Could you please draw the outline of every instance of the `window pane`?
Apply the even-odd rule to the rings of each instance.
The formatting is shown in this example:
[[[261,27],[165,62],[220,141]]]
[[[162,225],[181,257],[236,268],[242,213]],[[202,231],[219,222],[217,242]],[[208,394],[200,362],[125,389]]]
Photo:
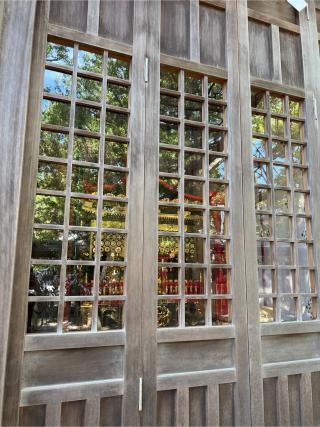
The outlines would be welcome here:
[[[270,96],[269,99],[270,111],[274,113],[282,114],[284,111],[283,99],[275,96]]]
[[[128,116],[125,114],[110,112],[112,111],[107,111],[106,114],[106,134],[109,135],[114,135],[119,136],[126,137],[128,133]]]
[[[162,115],[174,117],[178,117],[178,98],[164,95],[160,95],[160,114]]]
[[[39,162],[37,180],[38,188],[44,189],[57,190],[64,191],[66,186],[66,175],[67,169],[66,165],[62,164],[54,163],[50,162]]]
[[[42,102],[42,123],[56,125],[61,126],[65,126],[65,127],[69,126],[70,104],[62,102],[54,101],[43,99]]]
[[[300,103],[298,101],[290,100],[289,101],[289,111],[291,116],[294,116],[299,117],[301,112]]]
[[[264,238],[273,236],[272,235],[272,220],[271,216],[267,215],[256,215],[256,233],[257,237]]]
[[[163,88],[174,90],[178,90],[178,74],[179,73],[161,70],[160,71],[160,86]]]
[[[292,293],[295,291],[294,287],[294,283],[293,276],[291,270],[287,270],[279,269],[277,272],[277,276],[278,292],[285,293]]]
[[[273,322],[275,317],[275,311],[274,302],[272,298],[270,297],[261,297],[263,298],[259,298],[260,314],[260,322],[265,323],[269,322]]]
[[[194,209],[185,209],[184,214],[184,231],[187,233],[202,233],[203,231],[203,211]]]
[[[98,170],[85,167],[77,166],[73,165],[72,170],[72,174],[71,191],[73,192],[84,193],[95,194],[97,193],[98,177]]]
[[[41,224],[64,224],[64,206],[65,200],[63,197],[51,196],[40,195],[36,195],[35,201],[34,222]]]
[[[196,294],[205,294],[206,290],[205,289],[205,270],[200,268],[186,268],[185,271],[185,294],[191,295]]]
[[[204,156],[200,154],[185,152],[184,158],[185,170],[185,175],[203,176],[203,166]]]
[[[98,306],[98,331],[112,330],[123,329],[123,314],[124,302],[122,301],[112,300],[114,301],[99,301]]]
[[[185,303],[185,324],[187,327],[190,326],[201,326],[205,325],[205,319],[206,301],[202,300],[195,300],[187,299]]]
[[[266,269],[258,269],[258,275],[259,289],[259,293],[267,294],[271,294],[273,291],[273,274],[272,270]]]
[[[160,177],[159,180],[159,199],[160,201],[171,202],[178,202],[179,200],[179,180],[175,179]]]
[[[99,132],[100,130],[100,111],[96,109],[76,105],[75,116],[75,128],[95,132]]]
[[[72,197],[70,201],[70,212],[69,221],[70,225],[86,227],[96,227],[97,200],[89,199],[74,198]]]
[[[255,183],[257,184],[264,185],[269,184],[269,169],[267,165],[266,164],[254,163],[254,173]]]
[[[256,210],[266,210],[270,209],[270,190],[262,188],[257,188],[256,186],[255,191],[255,206]]]
[[[226,204],[226,185],[224,184],[219,184],[210,182],[209,185],[209,202],[211,206],[220,207],[224,207]]]
[[[284,296],[280,298],[280,320],[281,322],[294,321],[297,319],[296,316],[296,303],[295,299],[291,297]]]
[[[223,98],[223,87],[221,83],[220,83],[209,81],[208,84],[208,97],[212,99],[218,100],[222,100]]]
[[[88,331],[91,329],[92,317],[92,302],[78,301],[68,301],[70,302],[65,302],[64,307],[63,332],[73,332]]]
[[[80,99],[82,99],[99,102],[101,101],[101,94],[102,86],[100,81],[90,79],[83,77],[77,77],[77,82],[76,97]]]
[[[185,240],[185,262],[188,263],[203,263],[204,261],[204,244],[205,240],[201,238],[195,237],[186,237]]]
[[[158,241],[158,261],[161,262],[178,262],[179,260],[179,238],[175,237],[163,236],[159,236]]]
[[[212,324],[215,325],[220,325],[229,324],[232,322],[231,317],[231,303],[229,300],[225,299],[216,299],[212,301]]]
[[[209,105],[209,110],[208,114],[209,114],[208,120],[209,118],[209,123],[216,126],[223,126],[224,122],[224,107],[216,105],[210,104]]]
[[[49,131],[41,131],[40,138],[39,155],[44,155],[52,157],[58,157],[65,158],[67,157],[68,143],[68,136],[62,133],[58,133]]]
[[[107,88],[107,103],[111,105],[128,108],[129,98],[129,88],[125,86],[121,86],[119,85],[108,83]]]
[[[276,237],[279,238],[283,238],[290,239],[291,237],[291,220],[289,217],[285,216],[277,216],[276,219]]]
[[[158,303],[158,326],[159,328],[164,327],[175,327],[179,326],[179,303],[176,301],[164,300],[160,300]]]
[[[214,268],[213,270],[212,268],[211,279],[211,285],[212,293],[215,294],[228,294],[231,292],[230,287],[230,273],[227,269],[219,268]]]
[[[277,242],[276,252],[277,262],[280,265],[293,265],[292,248],[291,244],[282,242]]]
[[[55,296],[59,295],[60,279],[60,266],[50,265],[32,265],[30,269],[29,289],[28,294],[30,296]]]
[[[124,290],[125,270],[123,267],[109,266],[102,266],[100,269],[99,295],[124,295]]]
[[[185,119],[189,120],[198,121],[202,121],[202,104],[201,102],[185,100]]]
[[[34,229],[33,234],[32,258],[43,259],[55,259],[59,260],[61,257],[62,241],[63,235],[62,231],[58,230],[52,230]]]
[[[215,179],[221,179],[221,180],[225,179],[225,159],[222,157],[218,157],[214,155],[209,155],[209,177]]]
[[[274,195],[274,206],[277,213],[283,212],[284,213],[291,211],[290,206],[290,192],[283,190],[275,190]]]
[[[102,233],[101,246],[101,260],[106,261],[124,261],[126,257],[126,234],[109,232],[107,233]]]
[[[160,140],[159,142],[163,144],[178,145],[179,143],[179,138],[178,125],[170,123],[162,122],[160,122]]]
[[[159,205],[158,212],[158,230],[160,231],[173,232],[178,232],[179,230],[179,208],[174,207],[160,206]]]
[[[28,314],[27,329],[27,333],[51,333],[57,331],[57,325],[58,303],[56,302],[28,302]]]
[[[210,239],[210,255],[211,263],[214,264],[225,264],[228,262],[227,255],[228,257],[227,250],[227,244],[226,240],[220,239]]]
[[[277,162],[287,161],[286,147],[286,143],[279,142],[277,141],[273,141],[272,144],[272,151],[273,161],[279,161]]]
[[[252,114],[252,131],[257,133],[264,134],[265,132],[265,117],[264,115]]]
[[[301,122],[290,121],[290,128],[291,138],[295,140],[302,140],[302,132],[303,126]]]
[[[79,50],[78,55],[78,68],[81,69],[98,73],[102,73],[102,55],[101,55],[94,53],[81,50]]]
[[[65,295],[70,296],[89,295],[93,295],[94,277],[94,266],[75,265],[71,266],[67,266],[65,289]]]
[[[110,165],[123,167],[127,167],[128,144],[120,142],[106,141],[105,150],[105,164]]]
[[[227,220],[227,214],[223,211],[219,211],[211,210],[210,213],[210,234],[220,234],[222,235],[227,234],[226,224]]]
[[[116,77],[122,79],[129,79],[129,62],[112,57],[108,56],[108,75],[114,77]]]
[[[261,241],[257,241],[257,248],[258,264],[263,265],[271,265],[272,263],[272,248],[270,242]]]
[[[268,157],[267,140],[260,138],[253,138],[252,143],[252,153],[253,157],[258,158],[264,158]]]
[[[50,42],[48,42],[47,45],[46,61],[49,62],[62,65],[71,66],[73,63],[73,49],[74,48]]]
[[[185,92],[188,93],[201,96],[202,94],[202,82],[201,78],[197,78],[192,76],[189,76],[185,75],[185,83],[184,81],[185,87]]]
[[[90,138],[86,137],[75,136],[73,144],[73,158],[76,160],[98,163],[99,159],[99,139]]]
[[[177,151],[169,150],[160,150],[159,157],[159,170],[160,172],[171,173],[178,173],[179,169],[179,154]]]
[[[175,267],[159,267],[158,270],[158,295],[175,295],[179,294],[179,269]]]
[[[127,204],[125,203],[109,201],[103,201],[102,224],[102,228],[111,228],[124,229],[126,228],[126,224]]]
[[[203,132],[201,128],[188,126],[185,126],[185,146],[194,148],[198,148],[201,149],[202,147],[202,136]]]
[[[277,117],[272,117],[271,120],[271,132],[273,136],[285,137],[285,123],[284,119],[276,118]]]
[[[126,190],[127,185],[127,181],[128,175],[125,173],[121,172],[109,171],[105,171],[104,176],[104,193],[106,196],[113,197],[118,197],[125,198],[127,189]]]
[[[77,260],[94,260],[95,256],[95,245],[96,233],[93,232],[73,231],[69,232],[68,243],[68,253],[67,255],[68,259]]]
[[[198,181],[186,180],[185,179],[184,189],[185,193],[184,195],[184,199],[185,203],[190,204],[202,204],[203,202],[203,182]]]
[[[259,92],[251,91],[251,107],[254,108],[260,109],[264,109],[264,94],[263,92]]]
[[[48,93],[66,96],[69,96],[71,92],[71,87],[72,75],[46,69],[44,75],[44,91]]]
[[[219,152],[224,152],[225,150],[224,144],[225,140],[225,132],[221,131],[217,131],[209,130],[209,142],[208,140],[209,146],[209,150]]]

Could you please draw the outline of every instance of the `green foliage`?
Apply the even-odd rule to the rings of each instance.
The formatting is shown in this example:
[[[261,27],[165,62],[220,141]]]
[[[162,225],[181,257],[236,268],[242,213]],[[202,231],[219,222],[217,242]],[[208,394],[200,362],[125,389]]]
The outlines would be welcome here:
[[[40,161],[38,168],[38,174],[37,179],[38,187],[44,189],[48,189],[64,191],[66,184],[66,169],[67,171],[66,165],[56,163],[48,162],[44,162]]]
[[[64,126],[69,126],[70,104],[68,103],[43,99],[42,102],[42,123],[49,124]]]
[[[49,42],[47,45],[47,51],[46,58],[47,62],[51,62],[63,65],[72,66],[73,62],[73,48]]]
[[[75,116],[75,128],[95,132],[99,132],[100,130],[100,111],[94,108],[84,107],[85,106],[76,105]]]
[[[106,141],[105,148],[105,164],[109,165],[126,167],[127,165],[127,158],[128,144],[126,143],[122,143],[110,141]]]
[[[129,95],[129,90],[127,87],[114,84],[108,83],[107,90],[107,104],[122,107],[128,107]]]
[[[40,141],[39,154],[48,156],[52,157],[65,158],[67,157],[68,141],[68,136],[62,133],[58,133],[49,131],[41,131],[40,137]]]
[[[35,208],[34,219],[35,223],[42,224],[63,224],[64,220],[64,204],[65,200],[63,197],[40,195],[36,195],[35,204]]]
[[[81,50],[79,50],[78,55],[78,68],[81,69],[97,73],[101,73],[102,71],[102,65],[103,59],[102,55],[94,53]]]
[[[160,122],[160,143],[164,144],[177,145],[179,144],[179,140],[178,125],[165,122]]]
[[[108,60],[108,75],[114,77],[116,77],[122,79],[129,79],[129,72],[130,66],[129,62],[122,60],[121,60],[117,58],[109,57]]]
[[[77,77],[77,89],[76,94],[77,98],[94,101],[99,102],[101,101],[101,89],[102,91],[101,82],[99,81],[82,77]]]
[[[178,90],[178,73],[174,72],[170,72],[162,70],[160,70],[160,86],[163,88],[174,90]]]
[[[106,134],[109,135],[114,135],[119,136],[126,137],[128,132],[128,117],[126,114],[116,113],[115,112],[107,111],[106,118]]]

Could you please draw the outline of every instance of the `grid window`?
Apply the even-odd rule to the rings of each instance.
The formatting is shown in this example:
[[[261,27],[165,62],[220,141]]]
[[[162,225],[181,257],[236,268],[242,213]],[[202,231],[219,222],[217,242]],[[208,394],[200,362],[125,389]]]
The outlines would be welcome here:
[[[260,322],[283,322],[312,320],[317,317],[316,309],[315,270],[313,259],[313,246],[309,205],[308,168],[306,160],[307,142],[305,135],[305,121],[303,117],[303,101],[292,98],[286,95],[275,95],[266,91],[252,90],[252,150],[254,165],[257,243],[260,317]]]
[[[160,122],[159,155],[158,257],[158,327],[182,327],[224,325],[231,322],[231,300],[230,281],[228,211],[228,167],[226,115],[227,107],[225,100],[226,84],[209,77],[185,71],[161,67],[160,78]]]
[[[48,41],[44,80],[41,131],[34,219],[34,228],[30,278],[27,333],[99,331],[122,329],[124,325],[124,309],[126,288],[127,194],[129,140],[128,135],[130,123],[130,58],[119,58],[106,51],[94,52],[80,49],[77,43],[58,44]]]

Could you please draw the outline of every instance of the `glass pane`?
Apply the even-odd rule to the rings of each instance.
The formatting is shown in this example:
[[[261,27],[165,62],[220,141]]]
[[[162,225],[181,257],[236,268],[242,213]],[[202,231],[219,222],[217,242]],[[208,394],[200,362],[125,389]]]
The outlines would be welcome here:
[[[209,139],[208,143],[209,145],[209,150],[219,152],[224,152],[224,148],[225,132],[221,131],[217,131],[209,130]]]
[[[223,157],[219,157],[210,154],[209,157],[209,178],[220,179],[225,179],[225,160]]]
[[[189,295],[196,294],[205,294],[206,290],[205,289],[205,271],[204,269],[196,268],[186,268],[185,271],[185,294]]]
[[[302,320],[305,321],[311,320],[315,320],[317,316],[316,306],[315,299],[314,301],[311,297],[303,296],[301,300],[301,306]]]
[[[292,271],[283,269],[278,269],[277,274],[277,278],[278,292],[283,293],[292,293],[295,291],[294,287],[294,283]]]
[[[271,134],[274,136],[284,137],[285,135],[285,123],[284,119],[276,118],[277,117],[272,117],[271,120]]]
[[[273,182],[275,186],[288,186],[288,169],[287,167],[279,166],[273,166]]]
[[[179,99],[175,97],[165,95],[161,95],[160,98],[160,114],[162,115],[174,117],[178,117],[179,112],[178,107],[178,103]]]
[[[226,185],[224,184],[219,184],[210,182],[209,185],[209,202],[211,206],[220,207],[224,207],[226,204]]]
[[[75,114],[75,128],[95,132],[99,132],[100,130],[100,111],[96,109],[92,108],[85,107],[78,105],[76,105]]]
[[[210,234],[212,235],[219,234],[223,235],[227,234],[227,229],[226,225],[227,221],[227,214],[223,211],[219,211],[211,210],[210,213]]]
[[[276,253],[277,259],[277,263],[280,265],[292,265],[293,263],[292,251],[292,247],[290,243],[278,242],[277,241]]]
[[[129,79],[129,71],[130,65],[129,67],[129,62],[108,56],[108,75],[114,77],[116,77],[122,79]]]
[[[258,210],[266,210],[270,209],[270,190],[262,188],[257,188],[256,186],[255,191],[255,209]]]
[[[280,298],[280,321],[282,322],[293,321],[297,320],[296,313],[296,303],[294,298],[290,297],[285,297],[285,296]]]
[[[38,188],[44,189],[57,190],[64,191],[66,186],[66,177],[67,167],[65,164],[61,164],[49,162],[39,162],[38,170],[37,181]]]
[[[175,295],[179,294],[179,269],[174,267],[161,267],[159,268],[158,269],[158,295]]]
[[[105,171],[104,176],[104,194],[109,197],[118,197],[125,198],[126,196],[126,192],[127,180],[128,176],[126,173],[122,172],[109,171]]]
[[[61,258],[61,254],[63,234],[61,230],[48,230],[35,229],[33,232],[32,258],[43,259],[55,259],[59,260]]]
[[[277,213],[283,212],[285,213],[290,211],[290,192],[283,190],[275,190],[274,193],[274,206]]]
[[[107,102],[110,106],[111,105],[128,108],[129,96],[129,88],[125,86],[122,86],[115,84],[108,83],[107,88]]]
[[[126,257],[126,234],[109,232],[107,233],[102,233],[101,246],[101,260],[106,261],[124,261]]]
[[[251,91],[251,107],[254,108],[260,109],[264,109],[264,94],[263,92],[259,92]]]
[[[60,266],[50,265],[32,265],[30,269],[29,287],[28,296],[55,296],[59,295],[60,277]]]
[[[61,95],[65,96],[69,96],[71,92],[72,75],[46,69],[44,75],[44,91],[48,93]]]
[[[160,177],[159,180],[159,200],[165,202],[179,202],[179,180],[175,179]]]
[[[269,170],[267,165],[266,164],[254,163],[254,173],[255,183],[258,184],[264,185],[269,184]]]
[[[78,166],[72,165],[72,174],[71,191],[74,192],[82,193],[97,194],[98,176],[98,170],[85,167]]]
[[[273,274],[272,270],[266,269],[258,269],[258,277],[259,289],[259,293],[267,294],[271,294],[273,291]]]
[[[39,155],[44,155],[52,157],[58,157],[65,158],[67,157],[68,143],[68,136],[62,133],[58,133],[49,131],[41,131],[40,138]]]
[[[270,242],[262,241],[258,241],[257,244],[257,250],[258,264],[263,265],[271,265],[272,263],[272,250]]]
[[[290,127],[291,139],[298,140],[302,140],[302,136],[303,124],[300,122],[290,121]]]
[[[28,314],[27,329],[27,333],[49,333],[57,331],[57,322],[58,306],[58,302],[28,302]]]
[[[185,92],[188,93],[201,96],[202,94],[202,79],[191,76],[189,76],[185,75],[185,83],[184,81],[185,87]]]
[[[159,142],[163,144],[178,145],[179,143],[179,138],[178,125],[170,123],[162,122],[160,122],[160,133]]]
[[[114,135],[119,136],[126,137],[128,133],[128,116],[127,114],[115,113],[107,110],[106,115],[106,126],[105,130],[107,135]]]
[[[273,161],[279,161],[277,162],[287,161],[286,148],[286,143],[275,141],[273,141],[272,144],[272,151]]]
[[[220,239],[210,239],[210,255],[211,263],[214,264],[226,264],[228,263],[227,244],[226,240]]]
[[[110,165],[123,167],[127,167],[128,144],[110,141],[106,141],[105,150],[105,164]]]
[[[292,144],[291,146],[292,152],[292,161],[293,163],[302,165],[305,163],[304,158],[304,147],[301,145]]]
[[[203,211],[194,209],[185,209],[184,214],[184,231],[187,233],[202,233],[203,231]]]
[[[184,171],[185,175],[203,176],[203,164],[204,156],[200,154],[185,152],[184,159],[185,170]]]
[[[102,59],[103,59],[102,55],[101,55],[94,53],[81,50],[79,50],[78,55],[78,68],[81,69],[98,73],[102,73]]]
[[[305,193],[301,193],[295,192],[294,195],[294,208],[296,213],[307,213],[307,207],[308,203],[307,196]]]
[[[101,101],[101,92],[102,86],[100,81],[90,79],[82,77],[77,77],[77,84],[76,97],[80,99],[82,99],[94,101],[98,102]]]
[[[76,160],[98,163],[99,159],[99,140],[97,139],[85,137],[75,136],[73,144],[73,158]]]
[[[62,102],[54,101],[43,99],[42,102],[42,123],[56,125],[61,126],[65,126],[65,127],[69,126],[70,104]]]
[[[252,153],[253,157],[258,158],[264,158],[268,157],[267,140],[260,138],[253,138],[252,143]]]
[[[159,236],[158,241],[158,261],[161,262],[179,262],[179,238],[175,237],[163,236]]]
[[[311,261],[310,259],[309,261],[308,245],[304,243],[298,243],[297,246],[297,253],[298,251],[297,258],[297,264],[300,266],[308,266]]]
[[[95,245],[96,233],[93,232],[73,231],[69,232],[68,243],[68,253],[67,255],[68,259],[77,260],[94,260],[95,256]]]
[[[272,236],[272,232],[271,217],[268,215],[256,215],[256,233],[257,237],[266,238],[266,237],[270,237]]]
[[[219,268],[214,268],[213,270],[212,268],[211,279],[211,289],[213,294],[229,294],[230,292],[230,274],[228,270],[227,269]]]
[[[300,240],[307,240],[307,222],[306,218],[296,218],[296,238]]]
[[[124,229],[126,228],[126,224],[127,204],[125,203],[109,201],[103,201],[102,224],[102,228],[111,228]]]
[[[276,219],[276,237],[279,238],[283,238],[290,239],[291,237],[291,221],[289,217],[285,216],[277,216]]]
[[[179,153],[178,151],[168,150],[164,150],[160,149],[159,156],[159,170],[160,172],[171,173],[178,173],[179,171]]]
[[[299,268],[299,291],[302,293],[309,293],[314,292],[314,281],[313,272],[308,269]]]
[[[284,110],[283,98],[275,97],[277,96],[271,96],[269,97],[269,101],[270,111],[273,113],[281,114],[285,111]]]
[[[269,322],[273,322],[275,317],[275,311],[273,299],[270,297],[261,297],[263,298],[259,298],[260,314],[260,322],[264,323]]]
[[[158,326],[159,328],[164,327],[175,327],[179,326],[179,302],[175,301],[165,300],[161,300],[159,301],[158,302],[158,310],[157,308],[158,316]]]
[[[125,268],[121,267],[113,266],[100,266],[100,271],[99,295],[124,295]]]
[[[208,97],[212,99],[218,100],[222,100],[223,98],[223,85],[220,83],[209,81],[208,84]]]
[[[252,131],[257,133],[264,134],[265,132],[265,116],[263,115],[256,114],[252,114]]]
[[[202,129],[197,127],[185,126],[185,146],[194,148],[198,148],[201,149],[202,147],[202,133],[203,133]]]
[[[64,332],[73,332],[88,331],[91,329],[92,317],[92,302],[82,301],[69,301],[64,304],[63,329]]]
[[[70,225],[86,227],[86,226],[91,227],[96,227],[96,223],[97,201],[92,199],[71,198],[70,203],[70,214],[69,221]]]
[[[201,102],[185,100],[185,119],[189,120],[198,121],[202,121],[202,104]]]
[[[158,212],[158,230],[160,231],[173,232],[178,232],[179,230],[179,208],[174,207],[160,206],[159,205]]]
[[[123,314],[124,302],[122,301],[112,300],[114,301],[99,301],[98,306],[98,331],[112,330],[123,329]]]
[[[185,262],[188,263],[203,263],[204,261],[204,244],[205,240],[201,238],[195,237],[186,237],[185,240],[185,249],[184,247],[185,253]]]
[[[299,117],[301,112],[300,105],[299,101],[289,100],[289,111],[291,116],[294,116]]]
[[[64,224],[64,206],[65,200],[63,197],[51,196],[40,195],[36,195],[35,202],[34,218],[34,222],[40,224]]]
[[[160,71],[160,87],[173,90],[178,90],[178,74],[179,73],[161,70]]]
[[[203,182],[198,181],[186,180],[185,179],[184,188],[184,199],[185,203],[190,204],[202,204],[203,202]]]
[[[74,48],[50,42],[47,43],[46,61],[49,62],[57,64],[71,66],[73,63],[73,49]]]
[[[229,324],[232,322],[231,317],[231,304],[230,300],[226,299],[217,299],[212,301],[212,324],[215,325],[220,325]]]
[[[293,179],[294,187],[300,189],[304,189],[305,187],[306,174],[303,169],[297,168],[293,168]]]
[[[224,122],[224,108],[225,107],[216,105],[210,104],[209,103],[208,119],[210,124],[217,126],[223,126]]]
[[[205,325],[205,319],[206,301],[202,300],[195,300],[187,299],[185,303],[185,324],[187,327],[190,326],[201,326]]]
[[[93,295],[94,279],[94,266],[74,265],[72,266],[68,265],[67,268],[65,286],[65,295],[70,296],[89,295]]]

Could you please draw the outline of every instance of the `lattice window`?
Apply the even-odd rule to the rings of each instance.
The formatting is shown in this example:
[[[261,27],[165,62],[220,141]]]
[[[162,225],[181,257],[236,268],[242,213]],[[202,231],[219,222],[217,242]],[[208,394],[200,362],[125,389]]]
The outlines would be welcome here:
[[[252,146],[254,162],[257,246],[259,270],[260,322],[310,320],[317,318],[315,279],[309,198],[307,151],[303,101],[288,96],[252,90],[252,127],[253,135]]]
[[[128,202],[127,191],[129,169],[128,165],[130,101],[130,59],[106,51],[92,50],[77,44],[59,44],[48,41],[42,107],[42,119],[34,219],[33,241],[29,293],[28,332],[60,332],[119,329],[123,328],[123,310],[125,298],[126,271],[127,207]]]
[[[227,112],[225,83],[208,76],[197,75],[186,71],[162,67],[160,82],[159,190],[158,225],[158,327],[165,327],[215,325],[231,323],[230,247],[228,198],[227,135],[226,119]]]

